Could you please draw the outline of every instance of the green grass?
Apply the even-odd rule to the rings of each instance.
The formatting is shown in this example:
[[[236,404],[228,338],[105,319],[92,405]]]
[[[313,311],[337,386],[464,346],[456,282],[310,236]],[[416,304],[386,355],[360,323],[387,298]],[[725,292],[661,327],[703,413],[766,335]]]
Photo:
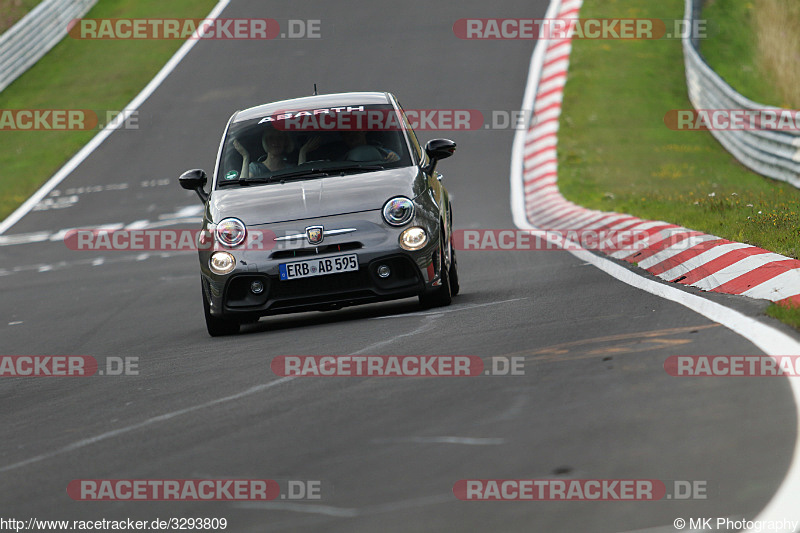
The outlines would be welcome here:
[[[700,41],[700,52],[712,68],[736,90],[750,99],[767,105],[782,106],[781,99],[773,84],[764,83],[767,73],[760,66],[758,60],[758,49],[756,29],[753,23],[755,6],[752,1],[741,0],[727,1],[713,0],[705,5],[701,17],[713,22],[712,38]]]
[[[160,69],[182,44],[180,40],[78,40],[67,37],[33,67],[0,93],[0,109],[67,109],[122,110]],[[6,217],[95,135],[97,131],[0,131],[0,220]],[[87,14],[87,18],[150,18],[171,17],[204,18],[216,4],[216,0],[105,0],[100,2]]]
[[[687,94],[680,40],[636,41],[576,40],[573,47],[569,78],[566,86],[558,149],[560,189],[566,198],[589,208],[627,213],[647,219],[662,220],[725,238],[750,244],[796,258],[800,253],[800,191],[784,183],[759,176],[742,167],[708,132],[674,131],[665,126],[664,116],[671,109],[692,109]],[[586,0],[581,12],[581,18],[638,17],[672,19],[682,18],[684,0]],[[743,43],[737,42],[727,60],[734,62]],[[725,39],[744,38],[741,31]]]
[[[759,103],[792,109],[800,108],[800,66],[796,60],[800,51],[800,5],[796,1],[778,0],[708,0],[701,15],[719,27],[717,38],[705,40],[700,45],[701,52],[712,67],[740,93]]]
[[[679,40],[637,41],[577,40],[574,45],[559,137],[559,187],[568,199],[590,208],[623,212],[650,219],[663,220],[733,240],[744,242],[796,258],[800,255],[800,191],[784,183],[761,177],[748,171],[726,152],[708,132],[673,131],[664,124],[664,115],[671,109],[692,109],[687,96],[681,45]],[[671,19],[681,18],[683,0],[586,0],[580,17],[641,17]]]
[[[40,0],[0,0],[0,35],[16,23],[20,19],[42,1]]]
[[[766,309],[766,314],[771,317],[775,318],[799,330],[800,330],[800,307],[792,305],[784,305],[772,304]]]

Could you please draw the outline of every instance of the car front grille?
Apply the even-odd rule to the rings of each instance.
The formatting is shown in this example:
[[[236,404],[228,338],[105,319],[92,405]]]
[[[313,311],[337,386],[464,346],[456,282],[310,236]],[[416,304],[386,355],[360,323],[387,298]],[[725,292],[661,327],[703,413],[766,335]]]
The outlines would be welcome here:
[[[279,250],[272,253],[269,258],[277,260],[300,258],[322,254],[343,252],[361,249],[364,246],[359,242],[348,242],[346,243],[325,245],[312,248],[306,248],[290,250]]]
[[[366,272],[360,271],[349,272],[320,276],[280,281],[276,280],[272,285],[270,297],[274,299],[295,298],[338,293],[362,289],[369,285]]]

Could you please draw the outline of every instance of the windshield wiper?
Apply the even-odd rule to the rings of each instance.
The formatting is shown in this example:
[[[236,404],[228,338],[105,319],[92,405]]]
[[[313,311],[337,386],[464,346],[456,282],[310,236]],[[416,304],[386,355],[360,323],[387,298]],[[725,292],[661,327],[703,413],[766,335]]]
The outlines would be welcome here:
[[[252,177],[245,180],[240,179],[239,183],[266,183],[274,181],[281,181],[287,178],[310,178],[325,177],[330,176],[328,172],[324,170],[316,168],[306,169],[266,176]]]
[[[249,177],[247,180],[239,179],[239,183],[267,183],[275,181],[282,181],[286,179],[299,178],[311,178],[328,177],[333,173],[342,173],[350,171],[360,171],[365,172],[383,170],[387,168],[381,165],[359,165],[351,164],[326,168],[313,168],[281,173],[273,174],[267,176]]]
[[[337,166],[326,170],[332,172],[357,171],[370,171],[385,170],[387,167],[380,165],[345,165],[341,166]]]

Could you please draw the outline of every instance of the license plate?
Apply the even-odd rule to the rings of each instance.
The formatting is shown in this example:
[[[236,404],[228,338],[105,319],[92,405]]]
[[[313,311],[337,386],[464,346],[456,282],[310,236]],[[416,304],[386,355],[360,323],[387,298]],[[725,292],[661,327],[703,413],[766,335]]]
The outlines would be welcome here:
[[[287,280],[353,271],[358,270],[358,265],[357,254],[346,255],[313,259],[281,264],[279,266],[280,280]]]

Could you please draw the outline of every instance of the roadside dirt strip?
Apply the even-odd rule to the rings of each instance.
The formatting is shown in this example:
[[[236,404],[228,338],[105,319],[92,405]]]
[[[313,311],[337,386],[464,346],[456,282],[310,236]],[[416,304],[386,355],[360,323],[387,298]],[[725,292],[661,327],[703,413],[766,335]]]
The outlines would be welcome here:
[[[635,264],[664,280],[693,286],[705,291],[734,294],[786,304],[800,305],[800,261],[745,244],[731,241],[661,221],[650,221],[624,214],[586,209],[566,200],[559,191],[557,183],[557,136],[565,83],[567,79],[571,45],[568,39],[548,40],[540,65],[535,65],[539,79],[533,106],[535,120],[527,132],[524,150],[523,191],[529,223],[541,229],[553,229],[561,232],[595,232],[606,235],[615,233],[645,235],[644,244],[635,248],[620,246],[606,255]],[[562,19],[576,19],[583,0],[566,0],[561,4],[556,17]]]

